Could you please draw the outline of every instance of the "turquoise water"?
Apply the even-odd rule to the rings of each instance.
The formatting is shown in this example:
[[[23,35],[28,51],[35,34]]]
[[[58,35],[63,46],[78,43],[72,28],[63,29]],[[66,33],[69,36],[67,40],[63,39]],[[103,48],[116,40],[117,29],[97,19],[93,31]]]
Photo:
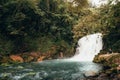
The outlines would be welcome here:
[[[0,66],[0,80],[80,80],[85,78],[84,74],[89,71],[95,71],[93,72],[98,73],[101,69],[101,65],[93,63],[94,62],[73,62],[61,60],[52,60],[50,61],[45,61],[37,63],[28,63],[16,64],[8,66]]]

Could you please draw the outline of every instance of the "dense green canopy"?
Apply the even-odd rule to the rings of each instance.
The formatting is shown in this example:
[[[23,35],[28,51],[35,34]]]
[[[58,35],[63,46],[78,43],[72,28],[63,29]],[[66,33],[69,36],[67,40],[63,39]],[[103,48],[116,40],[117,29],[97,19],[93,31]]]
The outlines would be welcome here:
[[[44,52],[49,50],[53,47],[55,47],[57,53],[60,51],[62,51],[69,54],[72,50],[72,48],[79,38],[80,38],[85,35],[93,33],[100,32],[104,34],[104,47],[106,50],[110,48],[111,48],[116,52],[120,52],[120,2],[117,2],[117,4],[110,4],[104,5],[99,8],[93,8],[88,4],[87,0],[74,0],[70,2],[66,0],[0,0],[0,54],[20,53],[34,51],[40,51]]]
[[[74,20],[74,16],[71,15],[67,10],[66,4],[64,1],[60,0],[1,0],[0,3],[0,43],[0,52],[3,53],[8,53],[6,54],[13,52],[17,53],[18,52],[24,52],[28,51],[41,50],[42,47],[46,48],[51,46],[61,41],[62,40],[69,44],[73,43],[72,42],[72,31],[71,33],[72,26],[75,21]],[[45,39],[44,41],[42,40]],[[49,42],[51,43],[48,43]],[[45,44],[42,44],[43,43]]]

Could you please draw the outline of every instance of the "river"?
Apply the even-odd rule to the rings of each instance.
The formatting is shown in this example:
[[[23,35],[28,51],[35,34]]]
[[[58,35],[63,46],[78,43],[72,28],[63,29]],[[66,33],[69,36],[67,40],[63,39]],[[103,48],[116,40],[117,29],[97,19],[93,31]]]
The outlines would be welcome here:
[[[0,79],[5,80],[78,80],[85,79],[85,74],[90,71],[95,73],[95,74],[99,73],[99,72],[102,68],[100,64],[98,64],[91,62],[74,62],[62,60],[51,60],[49,61],[45,61],[37,63],[28,63],[16,64],[5,66],[0,66]],[[88,73],[87,75],[89,75]]]

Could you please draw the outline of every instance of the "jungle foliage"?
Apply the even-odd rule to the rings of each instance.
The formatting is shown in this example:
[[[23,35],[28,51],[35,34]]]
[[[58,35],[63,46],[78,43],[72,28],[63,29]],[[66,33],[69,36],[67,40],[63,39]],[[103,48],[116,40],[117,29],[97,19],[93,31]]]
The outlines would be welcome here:
[[[71,30],[75,20],[74,21],[74,16],[71,16],[69,12],[67,10],[66,4],[64,1],[60,0],[0,0],[0,52],[1,54],[20,53],[31,51],[47,51],[51,46],[56,45],[58,45],[55,43],[59,43],[62,40],[68,44],[69,45],[71,45],[72,41],[72,34]]]
[[[110,4],[104,5],[99,8],[94,8],[88,5],[88,4],[87,0],[75,0],[71,1],[63,0],[0,0],[0,54],[4,54],[19,53],[35,51],[39,51],[44,52],[51,50],[54,46],[55,52],[55,53],[59,53],[61,51],[67,54],[73,53],[73,47],[79,38],[80,38],[88,34],[99,32],[103,33],[104,35],[104,47],[106,50],[110,48],[111,48],[116,52],[120,52],[120,2],[117,2],[117,4]]]
[[[107,50],[112,49],[113,52],[120,52],[120,2],[119,1],[115,3],[117,4],[112,4],[112,2],[109,2],[109,3],[98,8],[94,8],[90,7],[86,8],[83,10],[82,9],[83,15],[81,15],[79,19],[77,24],[73,26],[73,30],[72,31],[74,35],[73,36],[75,42],[77,42],[79,38],[80,38],[86,35],[96,33],[98,32],[103,33],[103,40],[104,46],[104,50],[109,51]]]

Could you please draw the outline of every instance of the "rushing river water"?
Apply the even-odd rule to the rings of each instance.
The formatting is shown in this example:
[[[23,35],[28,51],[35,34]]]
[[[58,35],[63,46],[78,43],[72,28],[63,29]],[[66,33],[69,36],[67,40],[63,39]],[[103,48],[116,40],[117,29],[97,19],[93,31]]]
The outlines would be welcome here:
[[[0,66],[0,79],[3,80],[80,80],[85,78],[85,76],[84,76],[87,72],[91,71],[92,72],[97,73],[101,70],[101,66],[98,64],[97,64],[90,62],[71,62],[62,60],[58,61],[60,60],[52,60],[50,61],[45,61],[38,63],[25,63],[7,66],[6,67],[4,66]]]

